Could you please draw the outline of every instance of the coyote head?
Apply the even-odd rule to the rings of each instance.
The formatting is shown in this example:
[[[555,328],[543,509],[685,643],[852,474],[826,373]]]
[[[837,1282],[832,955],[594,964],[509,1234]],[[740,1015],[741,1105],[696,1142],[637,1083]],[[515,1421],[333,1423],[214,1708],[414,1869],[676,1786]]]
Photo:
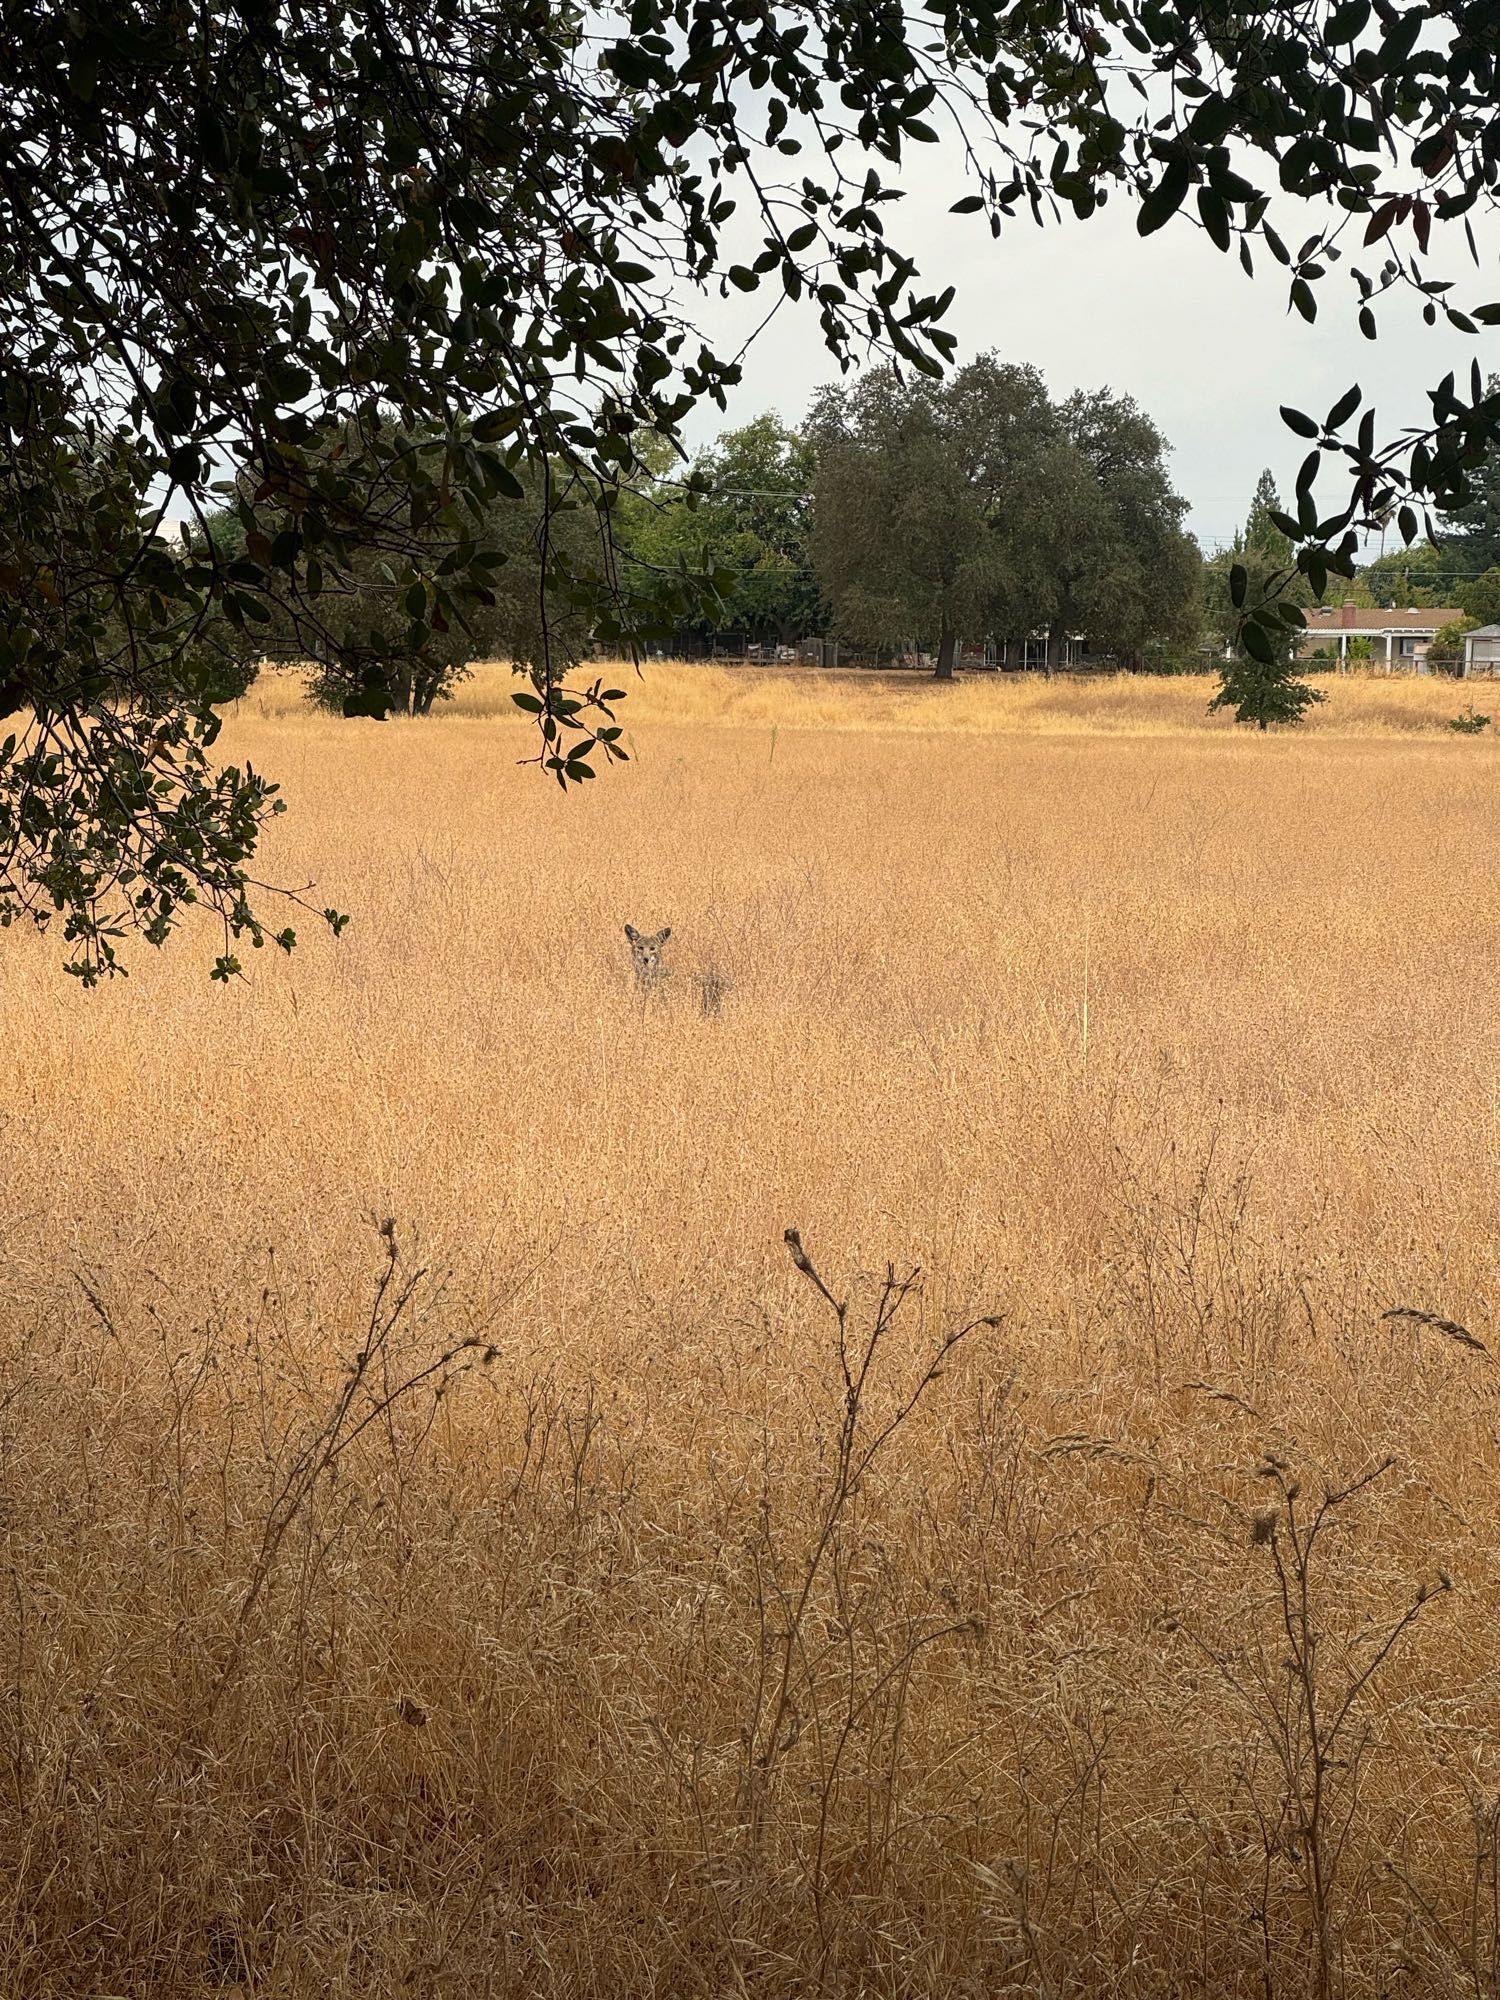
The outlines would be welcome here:
[[[625,933],[630,944],[635,975],[640,984],[647,987],[657,985],[670,975],[662,959],[662,949],[672,934],[670,927],[665,927],[653,936],[642,935],[633,925],[626,923]]]

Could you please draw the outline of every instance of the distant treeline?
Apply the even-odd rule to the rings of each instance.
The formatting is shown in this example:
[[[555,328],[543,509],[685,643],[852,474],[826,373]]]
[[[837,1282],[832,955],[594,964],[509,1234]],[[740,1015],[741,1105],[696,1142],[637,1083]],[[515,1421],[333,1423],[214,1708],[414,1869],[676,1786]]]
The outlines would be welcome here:
[[[487,584],[433,646],[424,584],[400,587],[377,536],[342,561],[342,588],[216,635],[223,693],[239,692],[263,657],[311,660],[313,697],[349,712],[426,714],[479,657],[576,661],[641,645],[692,654],[785,647],[828,637],[865,656],[928,655],[946,677],[974,645],[1007,662],[1057,667],[1080,657],[1164,672],[1237,655],[1231,576],[1241,570],[1242,601],[1314,602],[1275,516],[1282,510],[1272,473],[1263,473],[1234,545],[1207,561],[1183,524],[1188,504],[1171,486],[1164,434],[1130,397],[1103,390],[1053,401],[1039,372],[986,355],[938,380],[881,367],[819,393],[800,428],[772,412],[725,432],[690,464],[645,441],[646,480],[611,499],[526,465],[474,523],[474,539],[494,550]],[[1476,499],[1432,541],[1379,558],[1336,591],[1365,604],[1449,605],[1472,622],[1500,620],[1500,465],[1475,474]],[[205,525],[215,549],[231,563],[245,555],[247,512],[232,501]],[[1289,622],[1277,664],[1290,663],[1298,632]],[[452,552],[434,539],[433,572],[441,576]],[[442,452],[443,439],[414,437],[412,452]],[[413,524],[401,520],[392,533],[404,546]],[[423,633],[423,646],[402,646],[407,630]]]

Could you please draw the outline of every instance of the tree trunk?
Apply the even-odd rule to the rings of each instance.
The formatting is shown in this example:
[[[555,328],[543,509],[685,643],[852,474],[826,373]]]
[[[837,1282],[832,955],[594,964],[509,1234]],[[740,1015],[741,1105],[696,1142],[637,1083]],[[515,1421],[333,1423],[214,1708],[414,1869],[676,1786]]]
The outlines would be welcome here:
[[[955,679],[955,660],[957,651],[958,637],[956,630],[944,621],[941,629],[935,676],[938,681],[951,681]]]

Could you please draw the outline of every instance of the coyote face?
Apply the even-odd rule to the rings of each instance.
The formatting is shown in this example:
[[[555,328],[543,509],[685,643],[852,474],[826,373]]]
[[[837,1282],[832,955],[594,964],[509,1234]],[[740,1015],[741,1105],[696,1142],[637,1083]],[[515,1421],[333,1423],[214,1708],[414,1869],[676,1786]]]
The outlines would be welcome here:
[[[665,927],[653,936],[642,935],[633,925],[626,923],[625,933],[630,944],[634,971],[638,983],[644,990],[660,985],[670,974],[662,958],[662,949],[672,934],[670,926]]]

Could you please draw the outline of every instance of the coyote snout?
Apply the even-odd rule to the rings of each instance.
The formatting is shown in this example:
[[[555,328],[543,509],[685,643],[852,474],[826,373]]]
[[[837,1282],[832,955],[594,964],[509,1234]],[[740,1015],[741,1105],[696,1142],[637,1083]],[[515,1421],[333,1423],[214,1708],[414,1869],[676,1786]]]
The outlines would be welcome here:
[[[657,987],[670,976],[669,968],[663,963],[662,950],[672,933],[669,925],[652,936],[643,935],[633,925],[626,923],[625,933],[630,944],[634,971],[638,983],[643,990]]]

